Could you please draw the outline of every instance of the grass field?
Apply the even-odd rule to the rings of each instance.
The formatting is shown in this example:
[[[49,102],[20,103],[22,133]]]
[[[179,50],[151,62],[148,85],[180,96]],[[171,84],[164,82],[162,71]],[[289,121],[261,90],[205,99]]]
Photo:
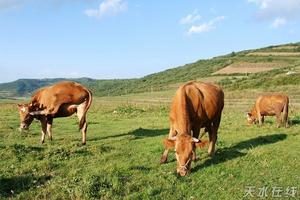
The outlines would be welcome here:
[[[167,136],[169,104],[173,91],[115,97],[95,98],[88,116],[89,125],[87,139],[87,145],[81,146],[81,135],[79,131],[76,117],[56,119],[54,123],[53,133],[54,141],[46,140],[46,144],[40,145],[40,125],[36,120],[27,133],[20,134],[17,129],[19,124],[16,101],[0,100],[0,198],[29,199],[259,199],[259,188],[267,188],[268,197],[263,199],[300,199],[300,163],[299,159],[300,143],[300,105],[292,106],[290,117],[291,124],[290,128],[276,128],[275,120],[269,116],[264,127],[247,126],[245,119],[245,110],[249,109],[254,100],[236,106],[236,100],[244,101],[240,93],[229,92],[226,101],[217,144],[217,151],[214,158],[209,158],[207,154],[207,147],[196,151],[200,159],[192,165],[192,173],[185,177],[179,177],[175,174],[176,162],[173,152],[170,153],[168,164],[160,165],[159,161],[163,150],[162,139]],[[271,191],[275,186],[282,189],[281,198],[275,198]],[[297,187],[296,197],[286,196],[286,190],[292,187]],[[248,186],[255,187],[254,197],[245,197]],[[249,91],[248,98],[253,98],[254,94]]]

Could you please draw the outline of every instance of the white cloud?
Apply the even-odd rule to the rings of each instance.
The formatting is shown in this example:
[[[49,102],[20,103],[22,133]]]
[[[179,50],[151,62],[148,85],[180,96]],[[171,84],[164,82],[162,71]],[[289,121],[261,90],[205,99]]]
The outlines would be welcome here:
[[[286,20],[283,18],[279,17],[277,18],[272,22],[271,27],[272,28],[278,28],[284,26],[286,24]]]
[[[271,27],[276,28],[277,28],[284,25],[289,21],[298,19],[300,16],[300,0],[246,0],[250,3],[255,4],[258,6],[258,10],[256,14],[256,18],[260,21],[271,21]]]
[[[208,32],[216,28],[216,23],[217,23],[225,19],[225,17],[223,16],[219,16],[205,23],[203,23],[199,25],[193,25],[188,31],[189,36],[190,34],[199,33]]]
[[[207,32],[208,32],[215,28],[215,26],[211,26],[213,25],[206,23],[202,23],[204,24],[198,25],[199,26],[194,25],[188,30],[188,34],[198,33]]]
[[[201,19],[201,17],[197,12],[197,11],[196,9],[193,13],[189,14],[181,19],[180,19],[179,23],[182,24],[191,24]]]
[[[249,3],[254,3],[258,5],[259,5],[260,9],[264,9],[277,10],[279,11],[280,10],[284,11],[289,10],[294,10],[296,6],[297,7],[298,7],[300,2],[299,0],[264,0],[248,0]]]
[[[85,14],[90,17],[94,17],[100,19],[104,17],[105,16],[112,16],[125,11],[127,10],[127,4],[121,0],[105,0],[100,4],[98,9],[88,9],[84,11]]]

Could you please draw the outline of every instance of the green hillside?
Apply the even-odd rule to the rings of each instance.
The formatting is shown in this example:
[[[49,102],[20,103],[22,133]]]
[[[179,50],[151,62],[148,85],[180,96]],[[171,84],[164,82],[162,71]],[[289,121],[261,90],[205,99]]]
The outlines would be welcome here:
[[[33,93],[32,92],[39,88],[61,81],[67,80],[68,79],[60,78],[56,78],[52,79],[20,79],[12,82],[0,84],[0,97],[4,98],[7,97],[24,97],[29,96]],[[73,80],[84,84],[89,82],[93,82],[94,80],[87,78],[80,78],[78,79],[70,79],[68,80]]]
[[[294,43],[275,46],[271,46],[254,50],[249,50],[238,52],[233,52],[227,55],[221,56],[206,60],[200,60],[196,62],[149,75],[138,79],[125,79],[97,80],[88,78],[70,79],[59,78],[55,79],[20,79],[13,82],[0,84],[0,98],[4,98],[25,97],[29,96],[38,88],[46,86],[62,80],[71,80],[76,81],[90,88],[93,92],[95,96],[111,96],[142,92],[167,90],[173,87],[177,87],[179,83],[185,82],[191,80],[201,80],[211,78],[210,81],[217,82],[227,89],[240,89],[261,87],[265,88],[277,85],[288,85],[286,84],[297,85],[300,81],[300,43]],[[287,75],[288,71],[290,75]]]

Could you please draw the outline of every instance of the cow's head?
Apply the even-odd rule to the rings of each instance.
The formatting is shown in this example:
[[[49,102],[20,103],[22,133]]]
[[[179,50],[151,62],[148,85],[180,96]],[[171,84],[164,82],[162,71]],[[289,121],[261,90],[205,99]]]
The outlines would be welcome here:
[[[165,147],[169,149],[175,147],[175,154],[177,161],[177,173],[178,173],[182,176],[184,176],[190,172],[191,168],[191,163],[193,159],[193,155],[195,150],[195,147],[203,147],[205,144],[205,142],[201,142],[201,141],[186,134],[182,134],[177,136],[170,139],[165,139],[164,142]]]
[[[247,119],[248,125],[255,124],[256,124],[257,121],[254,115],[253,114],[249,112],[248,114],[247,112]]]
[[[27,104],[18,104],[18,108],[20,117],[20,128],[21,132],[23,130],[27,130],[32,122],[34,118],[32,114],[29,113],[29,105]]]

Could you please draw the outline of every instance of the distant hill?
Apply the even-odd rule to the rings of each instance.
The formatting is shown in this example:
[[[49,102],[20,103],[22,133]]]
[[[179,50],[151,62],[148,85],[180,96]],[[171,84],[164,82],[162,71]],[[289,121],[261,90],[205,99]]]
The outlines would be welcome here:
[[[95,96],[105,96],[120,95],[124,94],[165,90],[176,87],[181,83],[191,80],[208,80],[219,83],[224,87],[234,89],[239,89],[259,87],[271,87],[275,85],[282,85],[291,84],[295,85],[300,84],[300,43],[288,44],[273,46],[253,50],[249,50],[238,52],[233,52],[227,55],[221,56],[206,60],[200,60],[196,62],[149,75],[136,79],[122,79],[100,80],[87,78],[67,79],[63,78],[47,79],[20,79],[12,82],[0,84],[0,98],[5,98],[28,97],[37,89],[64,80],[70,80],[78,82],[86,86],[92,90]]]
[[[29,96],[33,93],[32,92],[39,88],[53,84],[57,82],[67,80],[71,80],[82,83],[86,83],[94,80],[88,78],[70,79],[59,78],[55,78],[53,79],[20,79],[12,82],[0,84],[0,95],[2,98],[7,97],[24,97]]]
[[[20,79],[12,82],[0,84],[0,98],[11,98],[28,97],[32,95],[34,91],[42,87],[48,86],[61,81],[74,81],[80,83],[84,85],[92,90],[94,95],[99,96],[107,96],[112,95],[121,94],[123,89],[127,83],[133,82],[136,79],[125,79],[99,80],[88,78],[55,78],[51,79]]]

